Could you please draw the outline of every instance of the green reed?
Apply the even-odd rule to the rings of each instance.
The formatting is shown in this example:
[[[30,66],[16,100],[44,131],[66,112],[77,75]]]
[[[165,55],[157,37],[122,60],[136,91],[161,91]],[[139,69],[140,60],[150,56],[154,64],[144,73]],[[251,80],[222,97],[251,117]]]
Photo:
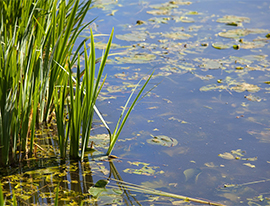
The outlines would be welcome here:
[[[22,0],[16,1],[2,0],[0,3],[0,65],[0,165],[6,165],[14,163],[21,160],[33,151],[34,137],[36,126],[40,121],[49,121],[53,108],[53,96],[56,85],[63,85],[66,74],[57,64],[63,65],[68,64],[72,67],[76,62],[79,51],[83,45],[83,41],[74,53],[74,44],[82,30],[92,22],[83,24],[83,20],[90,6],[91,1],[82,2],[78,0],[61,1],[55,0],[42,1],[36,0]]]
[[[65,159],[68,146],[67,141],[69,137],[69,156],[74,159],[80,158],[83,159],[89,141],[92,122],[94,112],[96,109],[95,105],[97,98],[106,78],[106,76],[102,82],[101,80],[106,61],[108,56],[113,35],[113,30],[110,36],[106,49],[102,57],[96,80],[95,79],[96,63],[94,39],[93,34],[91,29],[91,36],[90,53],[88,57],[86,45],[84,43],[84,70],[81,72],[80,58],[78,56],[78,60],[76,68],[76,78],[73,77],[72,67],[69,67],[67,71],[63,66],[59,65],[64,72],[70,76],[65,81],[69,83],[68,90],[69,95],[67,99],[65,98],[66,94],[67,83],[55,93],[55,106],[60,152],[60,157]],[[65,111],[64,109],[65,103],[67,104]],[[81,80],[81,76],[83,76],[82,82]],[[65,120],[68,115],[67,122]],[[58,98],[59,94],[61,98]]]
[[[115,127],[114,131],[111,135],[110,133],[110,142],[109,147],[107,151],[106,155],[110,155],[114,147],[121,132],[131,112],[138,101],[138,100],[152,76],[154,71],[153,71],[146,81],[142,87],[139,91],[126,113],[125,112],[131,99],[135,92],[138,87],[143,79],[143,78],[139,81],[133,90],[125,104],[123,108],[117,123]]]
[[[110,144],[106,155],[110,155],[124,125],[130,113],[149,80],[151,76],[147,80],[124,116],[125,111],[135,90],[131,94],[122,112],[113,134],[95,105],[97,98],[106,78],[102,81],[102,76],[112,41],[113,31],[108,42],[107,47],[102,57],[98,73],[95,80],[96,63],[94,38],[91,30],[91,37],[90,53],[88,56],[85,44],[87,39],[83,40],[75,50],[74,46],[79,35],[91,22],[83,23],[84,18],[90,7],[91,1],[69,0],[50,0],[46,1],[32,0],[21,0],[17,1],[1,0],[0,5],[0,78],[0,166],[10,165],[27,158],[33,153],[35,131],[39,123],[51,121],[55,111],[61,159],[65,159],[69,147],[69,156],[74,159],[83,158],[89,141],[93,115],[95,111],[110,134]],[[80,52],[82,48],[85,62],[82,70],[80,63]],[[77,69],[75,79],[73,75],[73,68]],[[135,89],[139,86],[139,82]]]

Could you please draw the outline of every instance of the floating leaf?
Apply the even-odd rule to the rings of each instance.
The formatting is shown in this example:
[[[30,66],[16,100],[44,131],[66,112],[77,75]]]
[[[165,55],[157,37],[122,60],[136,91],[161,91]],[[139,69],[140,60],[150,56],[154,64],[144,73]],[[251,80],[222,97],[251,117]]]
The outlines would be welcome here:
[[[144,175],[149,176],[154,175],[156,171],[153,169],[159,168],[157,167],[143,166],[142,168],[138,169],[126,168],[128,169],[123,170],[123,172],[133,174]]]
[[[169,14],[169,10],[150,10],[152,11],[147,11],[146,13],[154,15],[165,15]]]
[[[249,65],[253,63],[254,62],[250,60],[242,57],[241,59],[241,57],[231,56],[230,55],[230,59],[234,61],[236,62],[234,63],[239,63],[245,65]]]
[[[242,40],[241,43],[242,43],[241,46],[242,49],[251,49],[264,47],[267,43],[265,42],[259,41],[253,42],[255,41],[251,42],[245,41],[241,39]]]
[[[240,93],[241,92],[247,91],[250,92],[258,92],[260,89],[261,88],[256,85],[246,83],[242,83],[242,84],[232,87],[231,89],[235,91]]]
[[[243,165],[253,168],[255,168],[255,165],[253,165],[249,163],[243,163]]]
[[[129,33],[121,35],[116,35],[116,39],[117,38],[121,40],[130,41],[145,41],[145,40],[147,36],[147,34],[143,32],[131,32],[133,33]]]
[[[173,40],[178,39],[178,40],[181,39],[189,39],[191,36],[192,38],[192,36],[183,32],[178,32],[174,33],[162,33],[162,36],[168,38],[175,39]]]
[[[151,181],[142,182],[141,184],[142,186],[154,189],[161,188],[165,186],[165,183],[161,180],[157,181],[149,182]]]
[[[213,43],[212,46],[213,47],[217,49],[227,49],[231,47],[230,45],[217,42],[218,43]]]
[[[230,153],[226,152],[222,154],[217,155],[224,159],[226,159],[231,160],[236,158]]]
[[[250,33],[246,30],[242,29],[234,29],[236,30],[231,30],[224,32],[220,32],[218,35],[222,37],[229,38],[237,38],[245,36],[249,34]]]
[[[167,21],[171,19],[168,17],[162,17],[158,18],[152,18],[147,21],[158,23],[168,24],[167,23],[169,22]]]
[[[259,102],[261,102],[261,100],[263,100],[258,97],[251,94],[248,95],[244,97],[250,101]]]
[[[211,168],[218,167],[216,166],[215,166],[213,162],[208,162],[210,163],[205,163],[204,165]]]
[[[227,38],[238,38],[246,36],[249,34],[264,33],[268,32],[270,30],[260,29],[237,29],[233,30],[229,30],[225,32],[222,32],[218,33],[219,36]]]
[[[159,135],[157,136],[153,136],[153,138],[152,139],[148,139],[147,141],[148,143],[158,145],[170,147],[175,146],[179,143],[178,142],[176,139],[168,137],[164,135]]]
[[[150,164],[148,163],[141,162],[135,161],[136,162],[126,161],[131,165],[136,165],[137,166],[142,165],[146,166]]]
[[[217,90],[222,90],[227,89],[227,87],[223,85],[221,85],[217,86],[216,84],[212,84],[210,85],[204,86],[199,89],[201,91],[209,91],[219,89]]]
[[[170,10],[174,8],[178,8],[178,6],[170,3],[165,3],[161,4],[155,4],[148,6],[151,8],[161,10]]]
[[[238,150],[233,150],[230,152],[234,155],[241,156],[245,156],[243,154],[246,152],[241,150],[242,149],[236,149]]]
[[[107,180],[105,180],[101,179],[103,180],[99,180],[95,183],[94,187],[103,188],[105,188],[109,181]]]
[[[140,53],[139,54],[135,54],[129,57],[115,57],[115,58],[118,62],[119,63],[133,63],[135,64],[142,63],[140,64],[144,63],[148,63],[154,60],[155,58],[156,60],[156,56],[154,54]]]
[[[192,2],[183,0],[173,0],[175,1],[170,1],[170,4],[185,5],[189,5],[193,3]]]
[[[225,23],[229,25],[240,26],[242,26],[242,22],[244,22],[249,23],[250,21],[251,20],[247,17],[241,17],[232,15],[229,15],[225,16],[221,18],[217,19],[217,22],[221,23]]]

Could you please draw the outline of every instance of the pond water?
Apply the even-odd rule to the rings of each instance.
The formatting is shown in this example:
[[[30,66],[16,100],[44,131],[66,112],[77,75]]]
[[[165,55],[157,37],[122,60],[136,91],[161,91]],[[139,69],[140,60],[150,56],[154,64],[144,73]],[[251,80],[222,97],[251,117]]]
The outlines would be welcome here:
[[[98,17],[91,26],[96,35],[95,42],[100,56],[108,37],[101,34],[109,34],[114,26],[114,38],[110,56],[104,72],[108,75],[97,106],[113,129],[121,112],[121,108],[125,103],[134,85],[144,76],[155,70],[152,78],[146,89],[148,93],[136,106],[126,124],[112,153],[118,157],[111,163],[95,158],[96,154],[104,153],[108,143],[105,129],[100,126],[100,121],[96,121],[92,133],[95,147],[99,152],[89,155],[89,161],[82,164],[78,162],[69,162],[62,164],[53,159],[28,162],[25,167],[19,169],[20,177],[11,174],[4,177],[4,189],[12,191],[17,195],[21,205],[33,203],[38,204],[53,204],[56,190],[57,180],[61,179],[59,199],[63,205],[76,205],[82,202],[86,205],[196,205],[201,203],[186,202],[176,198],[152,195],[148,192],[143,193],[125,184],[130,183],[165,192],[228,205],[270,205],[270,108],[269,104],[270,84],[270,22],[270,2],[258,0],[250,1],[229,1],[200,0],[180,1],[150,0],[146,1],[132,0],[97,0],[86,18],[86,22]],[[99,180],[114,177],[108,185],[124,190],[122,194],[112,190],[107,191],[96,199],[90,197],[88,189]],[[39,138],[45,144],[55,139],[54,135]],[[51,149],[47,157],[54,156],[58,152]],[[87,30],[83,35],[90,35]],[[35,191],[29,190],[35,186]]]

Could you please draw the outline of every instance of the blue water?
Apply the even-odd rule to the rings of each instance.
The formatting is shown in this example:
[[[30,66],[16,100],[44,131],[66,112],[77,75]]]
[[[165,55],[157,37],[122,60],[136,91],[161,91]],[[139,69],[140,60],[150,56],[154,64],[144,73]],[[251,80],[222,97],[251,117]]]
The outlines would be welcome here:
[[[105,71],[108,75],[107,81],[109,85],[121,85],[129,80],[118,79],[113,75],[123,72],[131,78],[137,71],[141,76],[154,69],[156,74],[162,71],[162,67],[169,66],[176,67],[180,65],[191,67],[195,70],[189,71],[178,68],[180,72],[176,73],[172,71],[169,76],[159,76],[152,79],[147,89],[151,89],[154,85],[159,84],[136,107],[132,113],[119,139],[131,138],[132,140],[118,142],[113,153],[122,159],[122,163],[115,163],[118,170],[125,181],[140,184],[146,181],[152,182],[162,180],[164,185],[160,189],[174,193],[194,197],[198,197],[230,205],[245,205],[255,202],[261,205],[269,204],[265,198],[263,202],[258,202],[257,197],[262,194],[269,198],[269,182],[251,184],[229,190],[223,188],[224,184],[241,184],[270,178],[269,167],[270,120],[269,115],[269,85],[263,82],[269,81],[269,51],[270,47],[268,39],[264,47],[256,48],[235,50],[231,48],[223,50],[218,50],[212,47],[211,43],[220,42],[239,45],[238,39],[221,38],[217,33],[232,29],[270,29],[269,19],[270,5],[268,1],[194,1],[189,5],[181,5],[166,15],[152,15],[145,12],[153,9],[148,6],[168,1],[119,1],[115,4],[111,4],[108,10],[92,9],[89,13],[89,20],[97,16],[95,33],[108,34],[114,26],[116,35],[140,30],[155,33],[155,38],[147,37],[144,42],[126,41],[115,38],[112,42],[124,46],[135,45],[139,43],[156,44],[156,48],[150,45],[135,51],[149,53],[157,51],[161,52],[154,61],[144,64],[108,64]],[[107,115],[105,119],[114,123],[109,125],[113,128],[120,114],[119,109],[124,103],[129,94],[128,90],[111,95],[116,95],[117,99],[104,100],[98,103],[100,110]],[[199,91],[203,86],[214,84],[219,85],[216,80],[220,79],[224,81],[226,77],[230,77],[241,83],[245,82],[259,86],[261,91],[254,93],[246,91],[239,93],[232,90],[230,86],[223,90]],[[165,173],[152,176],[129,174],[122,171],[131,167],[126,161],[137,161],[149,163],[153,166],[159,166]],[[251,66],[260,66],[260,71],[247,70],[235,72],[235,62],[228,62],[231,56],[243,57],[247,55],[266,55],[264,60],[254,61]],[[167,50],[160,47],[159,39],[164,39],[156,33],[172,32],[175,27],[184,27],[184,32],[194,36],[186,40],[178,40],[168,39],[167,45],[169,54],[161,53]],[[192,23],[175,22],[172,18],[165,24],[160,23],[152,24],[147,20],[156,17],[168,17],[173,18],[177,14],[184,13],[190,11],[196,11],[201,15],[190,15],[196,21]],[[146,140],[151,138],[150,134],[155,135],[165,135],[178,140],[178,145],[174,147],[166,147],[148,144]],[[243,27],[233,27],[215,21],[226,15],[232,15],[251,18],[249,23],[243,22]],[[257,157],[256,161],[224,159],[217,155],[238,149],[245,152],[243,158]],[[226,69],[206,69],[201,66],[203,58],[213,59],[228,61],[222,64]],[[187,181],[183,172],[188,169],[199,169],[201,172],[196,181],[195,176]],[[242,38],[246,41],[251,41],[259,37],[264,39],[267,32],[259,34],[250,34]],[[261,102],[251,101],[244,97],[251,94],[259,98]],[[202,80],[195,75],[213,75],[212,79]],[[190,26],[203,26],[197,31],[189,31]],[[147,25],[136,25],[137,20],[146,21]],[[183,44],[175,50],[173,46],[178,43]],[[200,45],[205,42],[210,44],[205,48]],[[118,9],[113,16],[105,16]],[[111,52],[126,51],[122,48]],[[213,167],[209,167],[206,163],[212,163]],[[184,43],[189,49],[186,53]],[[249,162],[252,166],[242,165]],[[105,42],[106,38],[97,38]],[[129,66],[128,70],[120,69]],[[139,80],[128,81],[134,83]],[[155,106],[157,109],[148,109]],[[178,54],[183,51],[185,55]]]

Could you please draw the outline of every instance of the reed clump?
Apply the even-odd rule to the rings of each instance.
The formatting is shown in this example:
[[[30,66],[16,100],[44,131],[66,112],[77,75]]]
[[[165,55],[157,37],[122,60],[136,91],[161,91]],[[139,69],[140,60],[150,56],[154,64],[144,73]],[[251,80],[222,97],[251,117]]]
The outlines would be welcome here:
[[[107,47],[102,57],[97,77],[95,77],[95,70],[96,61],[94,40],[92,30],[90,37],[83,40],[78,46],[74,47],[79,35],[91,22],[84,23],[84,18],[90,8],[91,1],[69,0],[49,0],[45,1],[33,0],[20,0],[16,1],[2,0],[0,4],[0,40],[1,44],[0,55],[0,166],[5,166],[15,164],[20,161],[26,156],[33,154],[35,131],[39,123],[50,121],[50,117],[55,114],[57,126],[60,154],[61,158],[65,159],[69,147],[69,156],[74,159],[83,158],[90,136],[93,113],[96,112],[106,128],[110,136],[110,144],[106,155],[110,154],[123,127],[127,118],[150,78],[146,82],[124,117],[124,112],[130,100],[130,96],[113,133],[112,133],[95,105],[99,93],[106,78],[101,79],[112,41],[113,31],[108,42]],[[91,42],[89,55],[85,43],[89,38]],[[81,55],[85,56],[84,66],[79,65]],[[74,70],[77,75],[73,77]]]

